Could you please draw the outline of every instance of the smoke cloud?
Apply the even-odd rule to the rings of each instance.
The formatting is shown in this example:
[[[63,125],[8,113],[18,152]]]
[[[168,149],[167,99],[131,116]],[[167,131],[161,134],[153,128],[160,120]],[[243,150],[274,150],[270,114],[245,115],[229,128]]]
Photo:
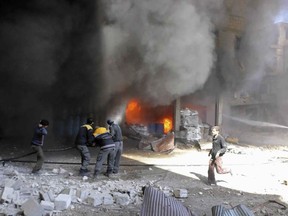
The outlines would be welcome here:
[[[0,2],[0,71],[1,75],[0,86],[1,103],[0,112],[0,136],[10,136],[24,135],[30,138],[33,125],[42,118],[47,118],[54,123],[50,126],[63,134],[74,134],[82,120],[91,115],[103,123],[110,112],[119,113],[114,105],[125,104],[128,99],[136,97],[153,105],[168,105],[178,97],[190,95],[201,90],[214,94],[219,91],[225,91],[229,94],[235,91],[257,90],[265,73],[272,68],[275,51],[269,47],[276,39],[274,22],[283,12],[283,7],[287,1],[249,1],[246,10],[235,5],[231,9],[225,0],[180,0],[111,0],[101,1],[87,0],[42,1],[37,0],[23,1],[14,0]],[[227,23],[227,12],[237,16],[240,10],[245,10],[245,29],[237,43],[237,49],[223,49],[216,53],[215,40],[218,33]],[[231,40],[233,45],[236,39],[228,36],[227,41]],[[122,115],[124,107],[119,105]],[[15,129],[15,125],[24,127]],[[31,124],[31,128],[25,126]]]
[[[103,30],[104,34],[105,66],[106,71],[105,76],[108,81],[113,84],[106,93],[109,96],[116,92],[120,92],[146,100],[155,105],[166,105],[179,96],[190,94],[202,88],[208,77],[215,62],[215,43],[214,26],[212,18],[218,25],[223,18],[223,8],[222,1],[190,1],[186,0],[178,1],[171,0],[141,1],[120,0],[118,1],[105,1],[106,19],[107,23]],[[215,19],[217,13],[222,15]]]

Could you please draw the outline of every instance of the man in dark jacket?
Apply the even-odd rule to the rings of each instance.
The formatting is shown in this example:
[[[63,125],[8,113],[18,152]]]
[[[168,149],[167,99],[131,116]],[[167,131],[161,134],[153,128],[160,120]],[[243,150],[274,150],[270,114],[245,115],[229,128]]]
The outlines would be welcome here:
[[[103,163],[106,159],[108,164],[106,174],[109,178],[110,174],[113,172],[115,153],[115,145],[111,134],[107,131],[105,127],[99,127],[94,131],[95,143],[96,147],[100,147],[100,150],[97,156],[96,163],[94,171],[94,178],[96,179],[100,173],[103,165]]]
[[[88,118],[86,124],[82,125],[80,128],[76,137],[75,143],[76,147],[80,153],[81,157],[81,167],[79,173],[82,176],[87,176],[89,171],[88,172],[88,167],[90,163],[91,155],[90,157],[90,152],[88,148],[88,146],[92,146],[94,140],[92,124],[93,126],[94,122],[92,118]]]
[[[43,150],[44,138],[48,133],[46,128],[48,127],[49,123],[49,121],[44,119],[43,118],[35,128],[34,130],[34,134],[31,143],[31,147],[37,154],[37,161],[32,171],[32,173],[38,173],[41,169],[43,165],[44,161],[44,154]]]
[[[115,144],[115,160],[114,164],[113,173],[116,174],[119,172],[120,161],[123,150],[123,142],[122,131],[119,125],[115,123],[111,120],[107,120],[107,124],[109,125],[109,130],[112,136],[113,140]]]
[[[218,174],[223,174],[230,173],[232,176],[232,172],[231,169],[229,169],[223,168],[222,156],[224,155],[227,149],[227,145],[224,138],[220,135],[220,128],[219,126],[215,126],[213,127],[212,128],[212,133],[213,137],[212,144],[212,148],[209,153],[208,156],[212,156],[211,157],[209,161],[208,178],[208,184],[211,185],[216,185],[215,174],[214,169],[215,167]]]

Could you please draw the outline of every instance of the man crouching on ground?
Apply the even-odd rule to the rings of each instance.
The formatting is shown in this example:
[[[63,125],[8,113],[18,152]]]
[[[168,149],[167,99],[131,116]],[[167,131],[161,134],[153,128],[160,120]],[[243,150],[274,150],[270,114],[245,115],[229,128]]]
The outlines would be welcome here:
[[[109,175],[113,172],[115,153],[115,144],[112,138],[112,136],[107,130],[105,127],[98,127],[93,134],[95,138],[95,143],[96,147],[100,147],[100,150],[97,156],[96,163],[94,171],[94,179],[97,179],[101,171],[103,164],[104,160],[105,162],[108,157],[107,163],[108,162],[106,174],[105,175],[109,177],[111,176]]]

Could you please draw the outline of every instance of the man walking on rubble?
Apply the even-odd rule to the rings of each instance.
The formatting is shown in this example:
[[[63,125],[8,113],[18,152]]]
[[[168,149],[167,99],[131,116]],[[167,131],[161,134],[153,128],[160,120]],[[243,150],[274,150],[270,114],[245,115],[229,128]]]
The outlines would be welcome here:
[[[113,174],[117,174],[119,171],[120,161],[123,150],[123,140],[122,131],[119,125],[115,123],[111,120],[110,119],[106,121],[109,126],[109,130],[112,136],[113,140],[115,144],[115,159],[114,163]]]
[[[47,129],[49,122],[48,120],[42,119],[35,128],[34,130],[34,134],[31,143],[31,147],[37,154],[37,161],[32,171],[33,174],[38,173],[41,169],[43,165],[44,161],[44,156],[43,147],[42,149],[44,142],[44,137],[48,134]]]
[[[215,125],[212,129],[213,140],[212,141],[212,148],[209,152],[208,156],[212,156],[211,157],[209,161],[208,176],[208,184],[211,185],[216,185],[215,174],[214,169],[215,167],[218,174],[223,174],[230,173],[232,176],[232,172],[231,169],[229,169],[223,168],[222,156],[224,155],[227,149],[227,145],[224,138],[220,135],[220,127]]]
[[[79,171],[79,174],[82,176],[87,176],[89,171],[88,168],[88,167],[90,163],[91,155],[90,157],[90,152],[88,148],[88,146],[92,146],[94,141],[93,130],[92,126],[94,123],[93,119],[92,118],[88,118],[85,124],[81,126],[76,137],[75,143],[76,147],[80,153],[81,157],[81,167]]]

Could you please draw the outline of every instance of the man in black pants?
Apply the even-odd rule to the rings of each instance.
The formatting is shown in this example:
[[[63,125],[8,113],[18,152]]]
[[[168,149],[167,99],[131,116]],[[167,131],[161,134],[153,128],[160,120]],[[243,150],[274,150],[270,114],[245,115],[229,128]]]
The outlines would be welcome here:
[[[115,144],[115,160],[114,164],[113,173],[116,174],[119,172],[120,161],[123,150],[123,140],[122,131],[119,125],[115,123],[111,120],[107,120],[107,124],[109,125],[109,130],[112,136],[113,140]]]
[[[81,157],[81,167],[79,171],[79,174],[82,176],[87,176],[89,171],[88,172],[88,167],[90,163],[91,155],[90,157],[90,152],[88,148],[88,146],[92,146],[94,141],[93,130],[92,126],[94,123],[93,119],[92,118],[88,118],[85,124],[81,126],[76,137],[75,143],[76,147],[80,153]]]
[[[32,171],[32,173],[38,173],[41,169],[43,165],[44,161],[44,156],[43,147],[42,149],[44,142],[44,137],[48,134],[47,129],[49,122],[48,120],[42,119],[39,123],[35,128],[34,130],[34,134],[31,143],[31,147],[37,154],[37,161]]]

